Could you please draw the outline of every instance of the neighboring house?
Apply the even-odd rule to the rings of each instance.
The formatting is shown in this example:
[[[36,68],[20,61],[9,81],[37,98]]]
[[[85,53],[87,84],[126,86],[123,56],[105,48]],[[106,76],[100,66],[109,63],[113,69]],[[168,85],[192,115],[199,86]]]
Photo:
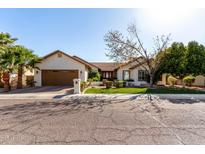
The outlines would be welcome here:
[[[22,78],[22,83],[23,87],[27,87],[28,86],[27,84],[27,80],[33,80],[34,76],[34,70],[30,70],[24,69],[24,72]],[[18,79],[17,75],[18,77],[17,73],[14,73],[10,75],[10,77],[11,87],[14,89],[18,88],[17,87],[17,83]],[[0,73],[0,87],[1,89],[4,85],[2,81],[2,76]]]

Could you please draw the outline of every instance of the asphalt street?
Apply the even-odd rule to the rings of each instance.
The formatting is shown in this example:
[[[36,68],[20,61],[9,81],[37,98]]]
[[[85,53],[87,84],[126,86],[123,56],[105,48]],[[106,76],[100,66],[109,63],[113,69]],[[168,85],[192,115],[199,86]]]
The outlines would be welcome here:
[[[146,98],[137,99],[137,97],[124,98],[116,96],[109,97],[105,95],[80,95],[82,96],[73,95],[63,99],[0,99],[0,144],[87,144],[160,144],[205,144],[205,103],[203,100],[193,99],[162,99],[153,97],[152,99]]]

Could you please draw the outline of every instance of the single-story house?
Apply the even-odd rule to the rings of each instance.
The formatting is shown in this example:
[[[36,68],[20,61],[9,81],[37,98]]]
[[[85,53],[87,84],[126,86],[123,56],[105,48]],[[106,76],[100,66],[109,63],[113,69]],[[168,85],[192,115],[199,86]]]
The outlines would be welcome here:
[[[75,56],[68,55],[68,54],[59,50],[57,50],[45,56],[44,55],[42,62],[37,64],[38,69],[35,69],[34,74],[34,81],[36,82],[35,86],[50,86],[65,85],[72,86],[73,84],[73,79],[76,78],[80,78],[82,82],[83,81],[87,81],[88,77],[88,72],[92,69],[97,70],[101,73],[102,77],[102,79],[108,79],[112,80],[115,79],[122,80],[126,80],[133,79],[138,85],[143,84],[147,84],[146,73],[143,67],[142,68],[143,63],[136,63],[136,61],[134,61],[122,64],[117,64],[114,62],[108,62],[110,63],[103,62],[105,63],[101,62],[96,63],[88,62],[79,57]]]
[[[118,64],[114,62],[89,62],[77,56],[72,56],[60,50],[57,50],[43,57],[41,62],[36,65],[39,68],[34,70],[34,76],[35,86],[57,86],[61,85],[69,86],[73,86],[73,79],[78,77],[82,81],[87,81],[88,77],[89,70],[93,69],[99,71],[101,75],[102,79],[115,80],[115,79],[120,80],[133,80],[133,84],[137,86],[144,85],[148,84],[148,76],[145,68],[147,68],[143,58],[141,57],[129,61],[125,63]],[[194,85],[201,86],[205,85],[205,76],[197,76]],[[166,77],[164,74],[161,81],[158,82],[161,84],[166,84]]]

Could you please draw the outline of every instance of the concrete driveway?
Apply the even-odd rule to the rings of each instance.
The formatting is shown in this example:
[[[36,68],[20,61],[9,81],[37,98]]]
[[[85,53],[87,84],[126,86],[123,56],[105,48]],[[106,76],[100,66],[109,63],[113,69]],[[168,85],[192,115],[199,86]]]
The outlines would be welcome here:
[[[7,93],[0,93],[0,99],[34,99],[50,99],[61,98],[69,94],[72,94],[73,92],[73,87],[63,86],[46,86],[44,87],[35,87],[19,89],[13,90]]]
[[[205,101],[196,100],[156,99],[150,100],[145,98],[143,99],[136,99],[136,97],[125,99],[117,96],[113,97],[90,95],[72,95],[63,100],[18,100],[0,100],[0,144],[205,144]]]

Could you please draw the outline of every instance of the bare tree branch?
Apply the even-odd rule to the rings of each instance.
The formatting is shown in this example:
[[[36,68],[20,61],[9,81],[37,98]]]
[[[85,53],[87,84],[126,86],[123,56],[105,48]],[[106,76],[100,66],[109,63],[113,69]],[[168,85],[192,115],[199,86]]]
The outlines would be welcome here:
[[[135,24],[130,24],[127,30],[129,35],[126,37],[122,36],[124,35],[118,31],[109,31],[105,36],[105,41],[108,48],[108,53],[106,53],[107,56],[114,60],[118,62],[125,63],[131,60],[133,60],[137,62],[137,63],[141,63],[138,57],[142,57],[146,64],[146,66],[142,65],[143,68],[148,71],[151,78],[150,80],[153,80],[153,78],[160,65],[163,58],[162,54],[158,54],[164,51],[166,49],[170,39],[170,34],[166,36],[165,35],[159,36],[161,37],[158,36],[154,39],[155,47],[153,51],[148,51],[148,50],[144,48],[143,44],[138,34]],[[152,85],[152,81],[150,81],[151,83]]]

